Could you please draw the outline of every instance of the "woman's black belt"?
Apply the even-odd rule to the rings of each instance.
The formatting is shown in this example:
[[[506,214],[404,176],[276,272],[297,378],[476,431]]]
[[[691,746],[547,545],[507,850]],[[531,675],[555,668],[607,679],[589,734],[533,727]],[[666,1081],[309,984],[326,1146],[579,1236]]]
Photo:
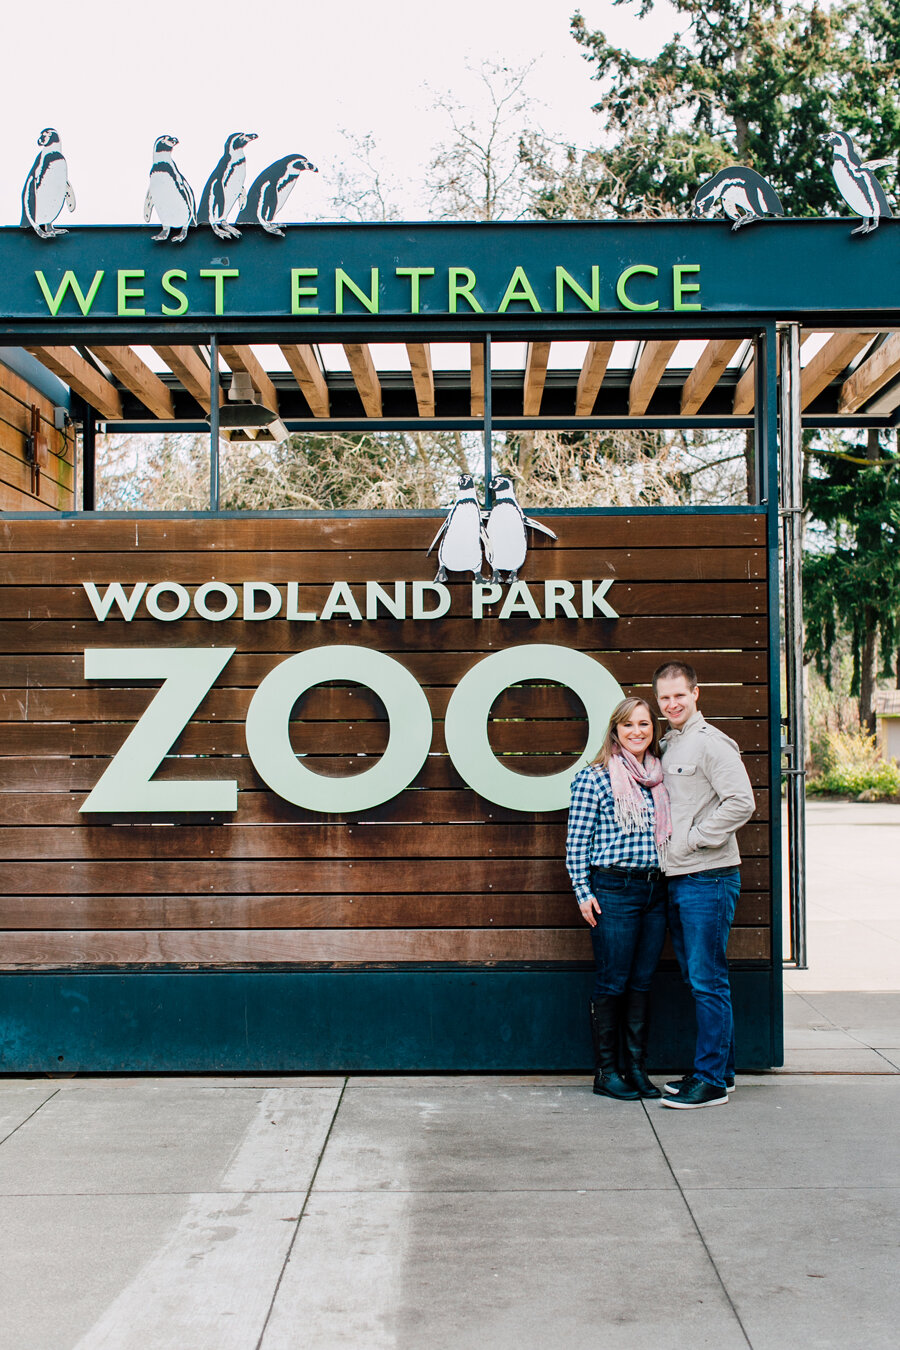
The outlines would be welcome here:
[[[627,877],[633,880],[642,880],[651,881],[659,879],[664,875],[660,868],[640,869],[600,865],[594,865],[591,871],[609,872]]]

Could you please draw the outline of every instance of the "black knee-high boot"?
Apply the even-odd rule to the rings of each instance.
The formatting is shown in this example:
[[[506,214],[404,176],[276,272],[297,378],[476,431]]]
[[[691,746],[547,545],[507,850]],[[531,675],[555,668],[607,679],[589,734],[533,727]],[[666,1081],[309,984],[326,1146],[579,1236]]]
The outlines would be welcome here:
[[[621,996],[602,995],[591,1002],[590,1009],[595,1066],[594,1093],[621,1100],[637,1100],[640,1094],[623,1079],[619,1071],[617,1059],[618,1050]]]
[[[623,1078],[626,1084],[642,1098],[659,1098],[662,1094],[647,1076],[644,1067],[646,1055],[649,1020],[649,996],[647,992],[628,989],[624,997],[623,1040],[624,1056]]]

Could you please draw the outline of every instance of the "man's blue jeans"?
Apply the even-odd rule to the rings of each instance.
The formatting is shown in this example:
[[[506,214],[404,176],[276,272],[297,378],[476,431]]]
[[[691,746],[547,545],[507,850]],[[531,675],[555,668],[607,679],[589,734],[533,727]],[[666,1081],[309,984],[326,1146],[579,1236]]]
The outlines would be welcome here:
[[[649,990],[664,941],[666,921],[665,901],[666,883],[663,877],[650,880],[603,868],[592,868],[591,887],[601,909],[596,926],[590,930],[596,968],[592,999],[623,994],[627,988],[641,992]]]
[[[669,922],[673,945],[684,979],[689,984],[695,1002],[697,1029],[694,1075],[721,1088],[734,1073],[734,1028],[726,949],[740,888],[739,868],[714,869],[668,878]]]

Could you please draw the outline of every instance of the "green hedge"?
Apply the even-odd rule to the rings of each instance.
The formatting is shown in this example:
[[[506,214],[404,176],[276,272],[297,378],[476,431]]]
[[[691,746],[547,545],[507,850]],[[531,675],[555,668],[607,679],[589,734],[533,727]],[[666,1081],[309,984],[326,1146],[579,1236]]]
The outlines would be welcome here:
[[[824,749],[825,766],[822,774],[808,781],[807,789],[810,794],[837,794],[858,797],[864,794],[868,800],[884,800],[900,796],[900,768],[894,760],[885,761],[875,743],[875,738],[860,731],[828,732]]]

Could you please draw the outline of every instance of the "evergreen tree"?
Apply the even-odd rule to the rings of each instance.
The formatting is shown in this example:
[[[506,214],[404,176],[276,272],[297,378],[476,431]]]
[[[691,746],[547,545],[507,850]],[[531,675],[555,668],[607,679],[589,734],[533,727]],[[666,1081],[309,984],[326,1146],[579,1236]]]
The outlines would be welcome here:
[[[569,174],[583,175],[585,201],[593,196],[595,209],[585,214],[687,214],[698,185],[728,163],[744,163],[771,180],[790,215],[820,214],[833,206],[835,197],[827,155],[823,155],[819,137],[835,126],[835,93],[844,83],[850,57],[846,28],[848,11],[783,5],[776,0],[670,0],[674,8],[687,21],[684,32],[673,37],[654,58],[641,58],[612,44],[603,32],[589,30],[580,12],[572,18],[572,33],[591,65],[602,92],[594,108],[600,119],[600,148],[583,159],[569,156]],[[543,214],[554,215],[566,192],[549,182],[542,197]],[[652,13],[654,0],[613,0],[638,6],[641,18]]]
[[[890,662],[897,646],[900,623],[900,459],[896,451],[881,449],[879,432],[870,431],[864,448],[857,448],[836,437],[830,438],[830,447],[811,448],[813,467],[807,479],[805,496],[810,515],[824,527],[825,536],[819,548],[806,554],[804,565],[804,606],[806,625],[806,654],[831,685],[832,655],[840,632],[850,634],[853,665],[851,693],[858,698],[860,726],[874,733],[874,699],[879,635],[885,675],[891,675]]]

